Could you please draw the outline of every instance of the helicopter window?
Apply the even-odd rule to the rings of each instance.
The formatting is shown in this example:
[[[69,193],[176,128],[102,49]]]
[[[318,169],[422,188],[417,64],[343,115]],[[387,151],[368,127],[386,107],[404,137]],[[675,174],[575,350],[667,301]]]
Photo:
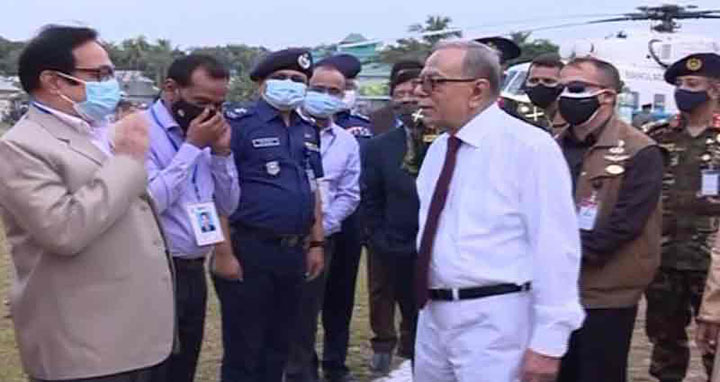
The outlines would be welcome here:
[[[665,109],[666,98],[664,94],[656,94],[654,95],[653,108],[655,110],[662,111],[666,110]]]
[[[507,86],[517,74],[517,71],[507,71],[503,77],[502,88],[505,89],[506,89]]]
[[[507,85],[505,89],[508,93],[519,95],[524,93],[523,87],[527,73],[528,72],[517,72],[512,79],[508,80]]]

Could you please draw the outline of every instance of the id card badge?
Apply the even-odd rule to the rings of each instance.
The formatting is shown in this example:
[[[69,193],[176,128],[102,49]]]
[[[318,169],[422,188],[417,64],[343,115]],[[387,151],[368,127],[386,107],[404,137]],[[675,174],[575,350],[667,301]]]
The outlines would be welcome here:
[[[720,192],[720,170],[703,170],[701,173],[702,177],[701,192],[700,191],[701,196],[718,196]]]
[[[595,193],[589,199],[585,199],[580,203],[578,213],[578,225],[581,230],[585,230],[590,231],[594,229],[595,224],[599,208],[599,204],[596,200]]]
[[[196,240],[197,246],[205,246],[219,243],[224,241],[224,236],[220,224],[218,215],[213,202],[204,203],[190,204],[186,207]]]

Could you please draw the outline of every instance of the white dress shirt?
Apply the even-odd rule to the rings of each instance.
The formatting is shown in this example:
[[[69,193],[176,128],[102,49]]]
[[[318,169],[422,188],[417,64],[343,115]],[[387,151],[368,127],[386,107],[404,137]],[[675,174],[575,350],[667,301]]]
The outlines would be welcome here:
[[[456,135],[462,142],[444,210],[441,215],[432,253],[429,280],[431,288],[465,288],[504,283],[521,284],[532,281],[533,324],[529,347],[539,353],[551,356],[560,356],[567,350],[567,342],[572,331],[580,327],[584,314],[579,301],[578,282],[581,252],[575,207],[572,198],[571,181],[567,165],[559,148],[549,135],[508,115],[493,104],[463,127]],[[421,234],[426,221],[433,192],[443,166],[447,147],[448,135],[444,134],[434,141],[425,158],[417,182],[421,205],[419,214]]]
[[[109,123],[103,123],[91,126],[88,122],[78,117],[68,114],[35,101],[32,103],[43,112],[50,114],[54,116],[64,123],[72,127],[79,132],[88,136],[93,145],[95,146],[105,154],[112,157],[112,146],[109,134]]]
[[[360,189],[359,182],[361,167],[359,148],[356,138],[344,129],[332,122],[331,125],[320,132],[321,150],[324,177],[319,180],[322,200],[323,222],[325,236],[329,236],[340,231],[342,222],[355,211],[360,202]]]

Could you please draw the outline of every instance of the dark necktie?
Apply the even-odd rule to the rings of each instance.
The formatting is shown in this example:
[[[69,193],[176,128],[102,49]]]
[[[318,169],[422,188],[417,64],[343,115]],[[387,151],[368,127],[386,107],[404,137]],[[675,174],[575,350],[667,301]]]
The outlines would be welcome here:
[[[444,208],[448,193],[450,183],[452,178],[456,163],[457,153],[461,143],[460,139],[454,136],[450,136],[448,140],[445,161],[433,193],[426,221],[422,235],[416,270],[415,281],[415,296],[418,309],[422,308],[428,300],[429,277],[429,269],[433,247],[438,226],[440,216]]]

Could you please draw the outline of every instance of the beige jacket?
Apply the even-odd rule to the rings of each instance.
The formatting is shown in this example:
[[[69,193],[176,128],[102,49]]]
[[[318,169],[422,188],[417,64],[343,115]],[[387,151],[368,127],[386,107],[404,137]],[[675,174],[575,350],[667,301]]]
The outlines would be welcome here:
[[[53,116],[32,106],[27,115],[0,139],[0,210],[17,275],[11,294],[11,310],[21,357],[25,370],[31,377],[47,380],[77,379],[113,374],[154,365],[167,358],[173,345],[174,311],[172,274],[161,231],[146,192],[146,175],[144,164],[127,156],[108,157],[93,145],[89,138]]]

